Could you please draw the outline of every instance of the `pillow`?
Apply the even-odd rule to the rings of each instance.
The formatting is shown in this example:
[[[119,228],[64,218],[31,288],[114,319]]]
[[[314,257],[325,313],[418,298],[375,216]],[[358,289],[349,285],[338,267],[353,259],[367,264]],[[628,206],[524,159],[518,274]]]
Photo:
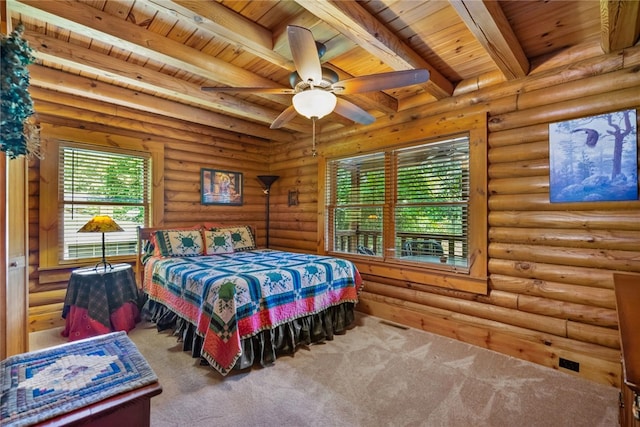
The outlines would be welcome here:
[[[256,249],[254,237],[249,226],[233,226],[231,227],[218,228],[214,228],[210,231],[228,231],[231,235],[231,239],[233,243],[233,247],[235,252],[242,251],[246,251]]]
[[[231,234],[229,231],[215,231],[205,230],[204,233],[205,250],[205,254],[208,255],[230,253],[234,253],[234,247]]]
[[[163,255],[161,250],[156,240],[156,233],[158,232],[154,232],[149,236],[149,240],[153,249],[152,255],[157,257],[164,256],[168,255]],[[181,227],[173,227],[169,229],[163,230],[158,231],[184,231],[197,230],[201,230],[201,224],[194,224],[196,225]]]
[[[199,256],[204,254],[204,245],[201,230],[163,230],[154,232],[156,247],[159,252],[160,256],[177,256],[181,257],[190,256]]]

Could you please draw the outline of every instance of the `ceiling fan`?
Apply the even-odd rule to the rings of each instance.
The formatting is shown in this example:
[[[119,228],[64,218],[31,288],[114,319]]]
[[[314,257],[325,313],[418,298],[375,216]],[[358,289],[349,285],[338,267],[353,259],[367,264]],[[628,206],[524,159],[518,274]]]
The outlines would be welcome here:
[[[333,70],[321,66],[320,59],[326,50],[325,45],[315,41],[310,30],[302,27],[289,25],[286,29],[294,63],[297,71],[290,74],[291,88],[248,88],[226,87],[202,87],[202,91],[225,92],[244,92],[274,94],[293,94],[293,104],[284,110],[271,124],[271,129],[278,129],[291,120],[299,113],[312,120],[315,128],[315,120],[325,116],[333,111],[357,123],[370,124],[376,120],[372,115],[356,105],[334,95],[345,95],[383,90],[423,83],[429,79],[429,72],[424,69],[419,69],[375,74],[339,80],[338,74]]]

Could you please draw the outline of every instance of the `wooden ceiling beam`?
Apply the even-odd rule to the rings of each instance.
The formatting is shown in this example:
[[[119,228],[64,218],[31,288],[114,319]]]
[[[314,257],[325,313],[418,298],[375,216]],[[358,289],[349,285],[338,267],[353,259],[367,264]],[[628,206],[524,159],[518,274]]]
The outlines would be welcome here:
[[[600,0],[601,27],[601,43],[604,53],[609,53],[629,47],[633,46],[639,41],[640,35],[640,2],[637,0]]]
[[[273,87],[278,88],[283,86],[273,81],[262,77],[238,67],[128,22],[114,17],[84,4],[67,1],[61,1],[8,0],[11,10],[49,23],[114,46],[191,73],[232,87]],[[283,105],[283,109],[288,105],[287,98],[280,95],[260,94],[264,97]],[[306,129],[304,125],[291,120],[284,128],[295,130]],[[238,105],[235,115],[242,116],[242,106]]]
[[[11,10],[43,21],[131,52],[219,83],[230,86],[279,88],[280,84],[206,54],[131,23],[114,17],[82,3],[66,1],[7,0]]]
[[[181,104],[142,93],[104,83],[91,79],[33,64],[30,67],[30,84],[34,86],[117,105],[125,106],[133,109],[176,119],[187,122],[196,123],[243,134],[254,136],[268,140],[281,141],[291,141],[296,140],[292,133],[270,129],[262,125],[235,118],[225,115]]]
[[[529,73],[530,63],[497,0],[450,0],[450,3],[462,20],[505,76],[507,80],[511,80],[524,77]]]
[[[291,22],[284,23],[278,37],[259,25],[218,3],[188,0],[148,0],[148,3],[161,13],[170,13],[176,17],[185,19],[200,29],[224,40],[228,43],[255,55],[260,58],[292,72],[296,70],[292,60],[286,30],[286,25],[297,25],[310,28],[323,22],[306,10]],[[398,104],[396,99],[382,92],[366,94],[361,94],[354,97],[364,109],[374,109],[387,113],[397,112]],[[331,57],[344,53],[345,48],[351,49],[351,46],[339,47],[333,47],[329,41],[327,45],[327,51],[321,60],[328,61]],[[292,122],[288,122],[285,128],[298,130]],[[341,79],[353,77],[340,70]],[[285,55],[280,54],[273,49],[276,42],[280,49]]]
[[[201,91],[200,86],[185,81],[173,78],[165,74],[124,61],[116,60],[113,57],[34,32],[26,31],[24,37],[35,50],[34,54],[37,58],[59,64],[81,72],[102,77],[109,80],[114,79],[119,82],[144,91],[154,92],[169,98],[175,99],[184,104],[191,104],[220,113],[226,113],[236,117],[257,121],[269,126],[282,111],[265,108],[227,94]],[[292,123],[288,128],[303,132],[307,131],[308,126]]]
[[[322,20],[305,10],[294,20],[283,24],[278,38],[266,29],[218,3],[187,0],[148,0],[148,4],[154,7],[158,12],[169,13],[173,16],[187,20],[200,29],[224,40],[228,43],[253,54],[260,58],[290,71],[295,71],[295,66],[291,58],[286,31],[286,25],[297,25],[310,28],[322,23]],[[377,93],[361,94],[351,97],[362,107],[366,109],[375,109],[385,113],[393,113],[398,111],[398,103],[396,99],[382,91]],[[345,49],[351,49],[351,46],[333,46],[328,42],[327,51],[323,57],[323,61],[329,61],[331,57],[344,53]],[[354,77],[342,71],[335,70],[335,67],[329,67],[340,73],[340,79]],[[286,53],[286,57],[273,50],[276,43],[280,46],[280,50]],[[284,126],[289,129],[299,130],[291,121]]]
[[[212,34],[230,44],[240,51],[246,51],[262,59],[291,71],[295,71],[295,66],[291,58],[280,54],[274,50],[274,42],[272,33],[268,30],[220,4],[221,3],[186,0],[147,0],[147,4],[154,7],[158,11],[162,13],[169,13],[175,17],[184,19],[201,29]]]
[[[228,145],[237,142],[241,144],[249,143],[253,145],[266,142],[265,139],[216,128],[203,124],[178,120],[168,117],[144,112],[126,107],[90,99],[34,86],[30,86],[30,92],[34,101],[38,119],[42,123],[46,122],[45,116],[58,118],[64,121],[66,126],[79,126],[78,122],[93,122],[105,127],[118,127],[133,132],[139,132],[164,136],[176,139],[182,139],[186,142],[198,136],[188,137],[185,131],[212,138],[217,141],[228,141]]]
[[[41,2],[30,0],[9,0],[11,10],[49,23],[168,65],[232,87],[281,87],[279,84],[130,23],[81,3],[72,3],[67,1],[51,2]],[[89,50],[69,49],[52,40],[39,42],[32,40],[35,45],[50,46],[41,48],[40,58],[77,70],[117,81],[147,91],[152,91],[186,104],[194,104],[200,107],[270,124],[281,112],[254,105],[226,94],[203,93],[193,85],[173,79],[168,75],[123,62],[114,67],[113,58],[101,58],[100,54]],[[202,2],[187,1],[149,0],[149,4],[159,13],[163,13],[178,19],[187,20],[201,29],[236,45],[248,44],[252,53],[277,65],[294,69],[293,64],[281,55],[271,50],[272,43],[267,36],[271,33],[222,6],[218,5],[209,10],[202,8]],[[397,111],[398,101],[381,91],[350,97],[367,109],[390,113]],[[284,128],[306,133],[306,124],[290,120]],[[288,98],[276,95],[261,95],[284,106],[288,106]],[[305,16],[311,16],[319,22],[318,18],[306,11]]]
[[[296,2],[343,34],[355,43],[395,70],[403,70],[421,68],[427,69],[431,75],[429,81],[423,85],[426,91],[438,99],[444,98],[453,95],[453,84],[394,34],[365,10],[362,6],[353,1],[334,1],[296,0]]]

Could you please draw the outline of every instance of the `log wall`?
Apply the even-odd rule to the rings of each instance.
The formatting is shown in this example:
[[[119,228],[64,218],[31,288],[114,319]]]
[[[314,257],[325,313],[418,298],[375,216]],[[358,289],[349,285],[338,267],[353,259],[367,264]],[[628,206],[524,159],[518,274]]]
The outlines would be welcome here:
[[[621,202],[549,203],[549,123],[632,108],[640,108],[640,48],[636,47],[552,70],[545,67],[525,78],[483,87],[482,82],[462,83],[453,97],[385,117],[366,127],[356,126],[325,134],[319,121],[319,153],[346,152],[343,146],[348,145],[352,154],[364,151],[369,147],[415,140],[427,134],[435,121],[454,120],[485,112],[488,117],[488,295],[479,295],[394,279],[393,267],[379,265],[376,271],[387,270],[387,274],[363,274],[365,285],[358,308],[362,311],[403,324],[447,336],[609,385],[618,387],[620,382],[620,355],[612,276],[614,272],[640,273],[640,204],[638,200]],[[271,246],[283,250],[314,251],[323,239],[318,224],[318,159],[311,156],[311,140],[276,145],[271,158],[271,172],[282,177],[272,188]],[[559,357],[580,363],[579,373],[559,367]],[[299,191],[299,205],[287,207],[287,195],[290,190]],[[358,258],[357,263],[362,271],[372,272],[369,263]]]
[[[240,135],[141,111],[111,105],[51,91],[33,86],[30,90],[33,98],[38,119],[43,126],[42,139],[48,138],[46,131],[52,124],[58,134],[62,128],[74,129],[73,139],[84,138],[90,143],[98,134],[117,135],[136,139],[145,144],[162,144],[164,148],[164,163],[163,176],[154,178],[164,184],[164,205],[159,216],[161,222],[154,225],[169,227],[207,222],[218,222],[253,225],[257,229],[256,243],[263,246],[265,242],[264,228],[265,200],[261,185],[255,176],[268,173],[268,161],[269,145],[266,140]],[[46,215],[46,207],[40,207],[40,165],[48,160],[33,158],[29,163],[29,330],[34,331],[64,325],[61,315],[66,288],[71,269],[44,270],[39,267],[39,234],[41,208]],[[202,167],[243,172],[244,182],[244,206],[200,205],[200,171]],[[177,105],[171,113],[181,108]],[[129,261],[134,262],[133,255]]]
[[[594,202],[574,204],[549,204],[549,170],[548,123],[640,106],[640,47],[636,47],[552,70],[542,66],[525,78],[496,84],[494,78],[460,83],[454,96],[434,103],[412,106],[366,127],[355,126],[331,132],[319,126],[319,154],[365,151],[373,145],[380,147],[417,139],[433,133],[434,123],[451,122],[484,113],[488,120],[487,158],[488,198],[488,294],[478,294],[441,288],[436,277],[433,284],[410,282],[386,266],[357,260],[366,283],[358,309],[396,322],[430,331],[574,374],[558,366],[560,357],[580,363],[579,376],[618,387],[620,380],[620,357],[612,274],[616,272],[640,273],[640,202]],[[323,239],[318,210],[318,158],[311,157],[311,139],[268,143],[263,140],[136,109],[89,100],[32,86],[31,90],[40,123],[85,130],[89,139],[92,132],[116,134],[164,145],[164,194],[163,225],[174,226],[205,221],[251,223],[257,228],[258,245],[264,245],[265,200],[257,174],[279,174],[271,190],[271,248],[316,253]],[[43,270],[39,269],[40,163],[48,161],[34,159],[29,166],[29,318],[31,331],[62,325],[60,316],[69,270]],[[201,206],[198,175],[201,167],[241,171],[244,175],[244,203],[242,207]],[[298,205],[288,206],[288,191],[298,191]]]

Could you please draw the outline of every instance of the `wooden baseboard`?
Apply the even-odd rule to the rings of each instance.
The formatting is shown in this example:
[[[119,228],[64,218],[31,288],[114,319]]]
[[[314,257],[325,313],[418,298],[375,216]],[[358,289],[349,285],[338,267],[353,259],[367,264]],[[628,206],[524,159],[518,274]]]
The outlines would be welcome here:
[[[65,325],[65,319],[62,318],[62,303],[53,305],[51,305],[56,307],[49,311],[37,310],[29,310],[29,316],[28,320],[29,328],[29,332],[35,332],[63,326]]]
[[[589,354],[572,351],[499,330],[482,325],[475,325],[442,315],[419,311],[398,305],[368,299],[367,294],[362,294],[356,307],[358,311],[400,324],[451,338],[554,369],[599,383],[616,387],[620,387],[621,375],[620,361],[597,358]],[[579,363],[579,373],[560,366],[560,358]]]

